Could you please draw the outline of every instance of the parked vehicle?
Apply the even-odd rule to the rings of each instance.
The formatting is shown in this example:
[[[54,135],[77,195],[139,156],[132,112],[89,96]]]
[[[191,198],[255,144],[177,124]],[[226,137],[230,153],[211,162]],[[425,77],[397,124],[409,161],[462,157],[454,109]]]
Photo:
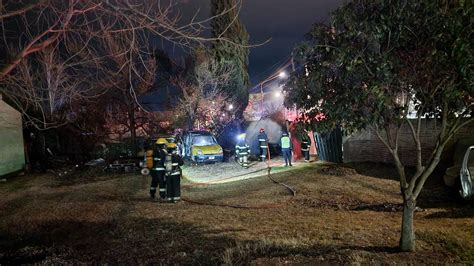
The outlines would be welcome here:
[[[459,192],[462,198],[467,199],[471,199],[474,195],[473,185],[474,171],[474,166],[470,167],[469,167],[468,163],[470,157],[474,157],[472,150],[473,151],[474,150],[474,146],[470,146],[466,151],[460,171],[460,181],[461,187]]]
[[[456,146],[454,160],[454,166],[448,168],[444,177],[444,181],[447,186],[453,187],[462,199],[467,200],[474,198],[474,189],[473,185],[474,173],[474,139],[467,139],[459,141]]]
[[[190,131],[184,133],[182,137],[181,153],[183,157],[199,163],[216,162],[222,162],[224,158],[223,153],[223,149],[217,142],[216,138],[212,133],[205,131]]]

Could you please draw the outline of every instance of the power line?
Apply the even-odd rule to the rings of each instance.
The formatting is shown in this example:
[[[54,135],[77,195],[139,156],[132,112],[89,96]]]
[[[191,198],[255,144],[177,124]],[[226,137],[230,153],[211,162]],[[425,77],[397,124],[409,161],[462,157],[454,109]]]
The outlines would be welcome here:
[[[270,75],[265,79],[261,81],[251,88],[249,90],[250,93],[252,93],[260,89],[261,84],[264,83],[270,79],[271,79],[277,75],[278,75],[280,74],[278,73],[287,68],[292,64],[291,61],[287,61],[284,65],[280,66],[276,71],[274,71],[272,75]],[[268,86],[263,86],[266,87]]]
[[[269,72],[270,73],[275,71],[272,70],[276,67],[278,68],[276,69],[280,69],[284,63],[288,61],[290,59],[291,55],[287,55],[279,60],[271,66],[267,68],[265,69],[267,70],[262,71],[258,74],[256,75],[254,79],[256,80],[260,80],[262,76],[267,76]]]

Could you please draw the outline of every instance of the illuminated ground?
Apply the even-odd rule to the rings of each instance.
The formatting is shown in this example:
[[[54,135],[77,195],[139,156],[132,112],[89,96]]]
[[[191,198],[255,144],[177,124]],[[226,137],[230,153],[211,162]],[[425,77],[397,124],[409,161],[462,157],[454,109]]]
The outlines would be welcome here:
[[[97,177],[81,176],[67,180],[47,175],[25,176],[16,178],[0,185],[0,263],[104,263],[141,264],[145,263],[166,264],[284,264],[307,265],[345,263],[421,263],[448,264],[464,262],[471,265],[474,261],[474,208],[445,202],[451,198],[443,187],[433,186],[427,190],[419,204],[424,210],[416,213],[416,221],[418,253],[406,254],[397,252],[400,221],[398,183],[387,178],[393,173],[382,166],[365,167],[373,177],[358,174],[351,169],[327,168],[312,166],[276,174],[275,178],[292,186],[298,191],[293,199],[286,190],[263,177],[225,184],[209,186],[194,186],[189,183],[184,184],[183,195],[188,199],[206,203],[246,206],[250,208],[219,207],[181,202],[177,204],[167,204],[150,201],[147,194],[149,179],[141,176],[115,175]],[[253,209],[257,206],[271,206],[276,208]]]
[[[249,168],[242,167],[237,163],[233,161],[213,164],[202,164],[198,165],[192,164],[186,164],[183,168],[183,174],[189,181],[197,183],[207,183],[212,184],[225,183],[248,179],[264,175],[266,173],[269,166],[272,168],[272,173],[294,170],[292,167],[286,167],[282,157],[277,157],[265,162],[252,161]],[[303,161],[292,162],[294,168],[306,167],[308,164]],[[317,163],[316,161],[311,163]]]

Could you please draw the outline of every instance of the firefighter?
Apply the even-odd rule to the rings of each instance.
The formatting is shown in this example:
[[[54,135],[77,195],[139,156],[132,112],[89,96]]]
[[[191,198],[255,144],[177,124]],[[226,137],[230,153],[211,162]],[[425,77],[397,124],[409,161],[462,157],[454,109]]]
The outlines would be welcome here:
[[[304,156],[305,163],[310,161],[310,152],[311,140],[306,130],[305,130],[301,140],[301,151]]]
[[[288,135],[288,133],[284,132],[281,137],[280,141],[282,152],[285,162],[285,167],[290,166],[292,166],[291,159],[291,141]]]
[[[166,197],[165,167],[164,164],[166,157],[167,152],[166,148],[167,142],[165,138],[159,138],[155,144],[153,155],[153,167],[150,172],[152,177],[152,180],[150,190],[150,195],[153,200],[155,197],[157,186],[159,186],[159,194],[161,199],[165,199]]]
[[[268,138],[263,128],[261,128],[259,132],[258,137],[260,152],[260,161],[266,162],[264,161],[266,160],[268,153]]]
[[[181,167],[184,163],[183,159],[179,156],[176,143],[170,143],[167,145],[168,151],[167,157],[165,162],[166,176],[167,201],[175,203],[180,200],[180,191]]]
[[[248,144],[247,144],[245,140],[246,138],[246,134],[244,133],[239,135],[238,140],[238,141],[235,147],[235,151],[239,164],[243,167],[248,168],[249,164],[248,157],[250,153],[250,148]]]

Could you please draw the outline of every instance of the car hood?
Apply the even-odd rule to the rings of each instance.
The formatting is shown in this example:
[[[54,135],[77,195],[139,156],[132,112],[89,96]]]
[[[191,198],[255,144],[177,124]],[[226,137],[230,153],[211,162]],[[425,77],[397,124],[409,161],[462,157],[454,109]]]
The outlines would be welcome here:
[[[192,147],[193,155],[197,155],[197,151],[200,150],[204,153],[202,154],[215,154],[222,153],[222,147],[219,145],[198,146],[197,146],[193,145]]]

